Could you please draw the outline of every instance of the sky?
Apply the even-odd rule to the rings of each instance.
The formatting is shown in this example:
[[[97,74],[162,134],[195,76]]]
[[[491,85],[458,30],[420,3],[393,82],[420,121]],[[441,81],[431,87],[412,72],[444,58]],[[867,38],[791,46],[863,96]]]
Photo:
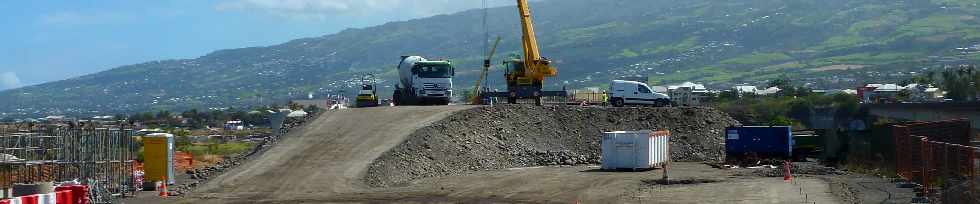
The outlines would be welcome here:
[[[157,0],[151,1],[105,0],[78,1],[74,0],[33,0],[29,1],[11,1],[0,4],[0,11],[4,17],[0,19],[0,90],[15,88],[71,78],[127,65],[157,60],[195,58],[220,49],[275,45],[294,39],[327,35],[349,28],[359,28],[382,24],[386,22],[407,20],[483,7],[483,0]],[[513,4],[513,0],[486,0],[489,7]]]

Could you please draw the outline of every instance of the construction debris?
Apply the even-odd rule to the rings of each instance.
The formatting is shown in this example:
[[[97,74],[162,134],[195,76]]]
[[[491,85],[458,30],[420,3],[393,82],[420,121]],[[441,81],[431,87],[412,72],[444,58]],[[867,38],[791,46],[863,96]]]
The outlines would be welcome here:
[[[621,130],[666,129],[672,131],[671,154],[674,161],[722,161],[724,156],[724,138],[721,130],[738,123],[721,111],[708,108],[587,108],[571,106],[538,107],[534,106],[507,106],[482,107],[461,111],[429,126],[418,130],[400,145],[385,153],[371,164],[364,180],[371,186],[391,186],[422,178],[464,174],[475,171],[537,166],[562,165],[598,164],[600,160],[600,140],[603,132]]]

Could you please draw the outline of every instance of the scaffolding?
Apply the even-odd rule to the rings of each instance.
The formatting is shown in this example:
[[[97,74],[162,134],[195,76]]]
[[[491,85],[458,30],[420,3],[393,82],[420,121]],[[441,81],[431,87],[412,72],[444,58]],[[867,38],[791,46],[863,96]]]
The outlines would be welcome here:
[[[134,176],[134,164],[139,146],[134,140],[135,131],[122,125],[105,128],[94,128],[47,126],[32,124],[0,124],[0,188],[7,189],[18,183],[57,182],[76,181],[90,186],[92,200],[97,203],[110,200],[112,196],[131,195],[139,187]]]

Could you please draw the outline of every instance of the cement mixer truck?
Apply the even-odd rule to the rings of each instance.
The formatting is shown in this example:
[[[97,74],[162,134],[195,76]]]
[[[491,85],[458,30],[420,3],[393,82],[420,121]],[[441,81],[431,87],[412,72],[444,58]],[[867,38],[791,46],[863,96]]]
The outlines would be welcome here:
[[[453,95],[453,87],[452,78],[455,73],[454,67],[450,61],[430,61],[420,56],[402,56],[398,68],[400,83],[396,85],[392,99],[396,106],[407,105],[448,105]]]

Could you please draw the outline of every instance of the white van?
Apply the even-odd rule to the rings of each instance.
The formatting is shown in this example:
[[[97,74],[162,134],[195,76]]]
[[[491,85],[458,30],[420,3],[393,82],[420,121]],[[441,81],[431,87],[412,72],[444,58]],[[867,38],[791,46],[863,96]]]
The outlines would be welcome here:
[[[610,84],[609,101],[613,106],[622,107],[628,104],[661,106],[667,106],[671,103],[669,95],[654,92],[647,84],[635,81],[615,80]]]

